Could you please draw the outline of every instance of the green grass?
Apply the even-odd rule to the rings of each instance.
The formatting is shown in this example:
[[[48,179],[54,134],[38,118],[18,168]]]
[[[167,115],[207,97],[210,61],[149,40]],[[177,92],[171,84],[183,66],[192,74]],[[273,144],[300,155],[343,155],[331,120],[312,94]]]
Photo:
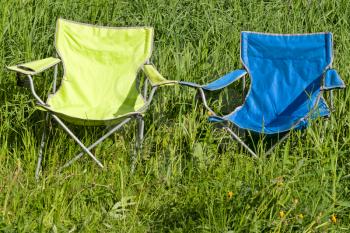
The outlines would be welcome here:
[[[5,70],[6,65],[52,56],[54,52],[53,41],[56,17],[102,25],[117,26],[151,25],[155,27],[155,39],[153,61],[164,76],[170,79],[192,81],[204,84],[231,70],[242,67],[239,61],[239,32],[245,30],[281,33],[295,33],[329,31],[334,33],[334,64],[345,81],[349,84],[350,56],[350,4],[349,0],[291,1],[280,0],[272,1],[194,1],[158,0],[113,1],[93,0],[89,1],[9,0],[0,0],[0,213],[0,231],[7,232],[254,232],[350,232],[350,226],[350,134],[350,95],[348,90],[335,92],[335,111],[329,120],[316,121],[304,132],[293,132],[290,138],[269,156],[262,154],[258,160],[251,159],[235,142],[231,142],[226,134],[208,123],[203,105],[196,100],[193,88],[167,87],[160,89],[146,117],[146,132],[143,152],[139,159],[135,173],[130,175],[130,156],[135,140],[134,125],[130,125],[101,144],[95,151],[107,167],[106,171],[102,171],[87,157],[59,174],[56,169],[80,150],[77,145],[55,124],[51,125],[42,178],[38,183],[33,179],[42,128],[43,113],[33,108],[35,102],[27,90],[16,87],[15,75]],[[40,77],[34,78],[42,97],[48,93],[53,72],[47,72]],[[97,128],[86,131],[80,128],[73,128],[87,145],[99,136]],[[224,92],[215,103],[219,106],[223,105],[226,99]],[[332,214],[337,215],[337,223],[333,224],[330,220]],[[226,196],[229,191],[234,192],[231,200]],[[281,210],[286,215],[281,218]]]

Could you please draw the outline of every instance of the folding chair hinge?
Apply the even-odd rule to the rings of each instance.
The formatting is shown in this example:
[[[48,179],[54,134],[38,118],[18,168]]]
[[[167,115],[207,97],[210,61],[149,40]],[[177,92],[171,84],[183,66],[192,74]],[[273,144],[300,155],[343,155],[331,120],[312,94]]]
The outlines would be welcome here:
[[[143,115],[141,114],[137,114],[136,113],[135,118],[139,119],[143,119]]]
[[[45,104],[47,103],[43,104],[37,101],[36,104],[36,105],[46,107],[47,107],[47,108],[51,106],[47,104]]]

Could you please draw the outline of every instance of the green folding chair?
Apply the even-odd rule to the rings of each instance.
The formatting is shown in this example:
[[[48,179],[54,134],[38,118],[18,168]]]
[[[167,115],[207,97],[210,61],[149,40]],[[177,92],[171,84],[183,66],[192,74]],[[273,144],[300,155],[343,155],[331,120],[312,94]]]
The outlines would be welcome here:
[[[152,27],[102,27],[74,22],[58,18],[56,29],[55,42],[58,58],[52,57],[32,62],[6,67],[20,75],[25,75],[27,79],[17,79],[26,82],[36,100],[39,109],[47,112],[44,124],[44,129],[41,140],[35,177],[38,179],[41,168],[42,157],[47,133],[46,125],[51,117],[79,144],[83,151],[77,155],[61,168],[67,167],[87,153],[102,169],[102,164],[90,150],[95,147],[105,139],[131,120],[136,119],[138,123],[137,149],[141,146],[144,134],[144,114],[151,102],[153,96],[158,86],[174,84],[178,82],[166,80],[149,61],[152,52],[154,31]],[[110,125],[110,130],[90,146],[85,146],[74,134],[61,119],[72,124],[87,126]],[[32,77],[46,70],[54,66],[54,76],[52,88],[52,92],[45,103],[36,93]],[[147,78],[144,82],[142,95],[138,90],[138,84],[142,82],[136,78],[140,68],[145,72]],[[62,61],[64,72],[60,87],[56,92],[57,74],[57,66]],[[151,85],[151,90],[148,96],[148,92],[148,79]]]

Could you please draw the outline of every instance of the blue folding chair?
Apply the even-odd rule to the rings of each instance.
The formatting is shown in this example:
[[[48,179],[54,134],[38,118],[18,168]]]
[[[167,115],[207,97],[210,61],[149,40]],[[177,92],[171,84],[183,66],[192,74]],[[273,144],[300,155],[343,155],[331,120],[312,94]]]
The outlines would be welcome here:
[[[345,88],[345,84],[338,74],[336,70],[331,68],[332,62],[332,33],[294,34],[272,34],[252,32],[241,32],[241,59],[244,69],[236,70],[206,85],[200,85],[188,82],[180,82],[180,84],[196,88],[200,93],[205,106],[210,112],[209,122],[230,122],[239,128],[261,134],[278,134],[286,132],[279,142],[285,140],[292,129],[298,130],[307,127],[309,120],[330,115],[330,109],[322,95],[324,91],[330,91],[331,109],[333,108],[332,89]],[[243,77],[243,89],[245,85],[244,76],[248,73],[251,79],[250,89],[242,106],[237,107],[232,113],[224,116],[219,116],[208,106],[204,91],[220,90]],[[235,133],[229,126],[223,126],[226,130],[248,150],[256,158],[256,153]],[[266,152],[270,153],[277,143]]]

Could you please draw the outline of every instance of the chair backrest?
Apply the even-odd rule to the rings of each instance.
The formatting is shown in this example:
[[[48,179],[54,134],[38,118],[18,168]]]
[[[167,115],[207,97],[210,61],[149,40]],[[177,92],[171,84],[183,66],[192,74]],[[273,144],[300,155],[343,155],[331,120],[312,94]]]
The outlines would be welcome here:
[[[331,65],[332,59],[332,33],[298,34],[291,35],[277,34],[269,34],[250,32],[241,32],[241,59],[251,78],[251,87],[248,93],[244,106],[253,116],[257,120],[263,121],[263,124],[268,124],[279,116],[283,115],[287,116],[293,114],[302,104],[306,108],[311,108],[320,90],[323,75],[326,69]]]
[[[140,68],[151,56],[153,43],[153,28],[149,27],[136,27],[120,28],[96,26],[73,22],[58,18],[55,39],[55,44],[57,51],[63,62],[64,70],[64,76],[62,84],[59,90],[60,94],[67,96],[73,104],[95,107],[101,105],[111,105],[115,107],[116,111],[124,104],[130,102],[131,105],[138,101],[139,97],[139,93],[136,89],[136,81],[137,73]]]

